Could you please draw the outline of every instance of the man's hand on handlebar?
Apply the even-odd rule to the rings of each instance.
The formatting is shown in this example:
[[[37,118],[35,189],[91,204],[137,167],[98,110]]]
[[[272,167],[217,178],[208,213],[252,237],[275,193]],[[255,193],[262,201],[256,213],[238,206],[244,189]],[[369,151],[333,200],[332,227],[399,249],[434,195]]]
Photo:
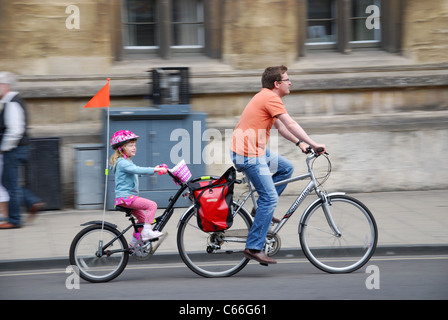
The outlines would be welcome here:
[[[302,151],[303,153],[307,154],[314,150],[316,154],[319,154],[326,153],[326,148],[324,144],[315,144],[314,146],[310,146],[310,145],[303,141],[301,141],[298,145],[298,146]]]
[[[302,152],[306,154],[306,153],[310,152],[308,150],[310,147],[307,143],[303,141],[299,141],[297,145],[302,151]]]
[[[321,154],[326,153],[326,148],[324,144],[314,144],[316,145],[312,146],[315,152],[320,155]]]

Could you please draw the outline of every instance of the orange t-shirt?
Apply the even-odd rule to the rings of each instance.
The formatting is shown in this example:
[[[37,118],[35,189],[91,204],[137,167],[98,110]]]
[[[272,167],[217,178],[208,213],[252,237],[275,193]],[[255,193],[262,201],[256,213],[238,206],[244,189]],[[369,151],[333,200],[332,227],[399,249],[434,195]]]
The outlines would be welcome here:
[[[264,155],[265,151],[265,147],[269,138],[270,130],[277,119],[276,117],[281,114],[287,113],[281,99],[277,94],[264,87],[260,92],[255,95],[247,105],[244,110],[237,125],[234,130],[231,141],[231,148],[236,154],[252,157],[258,157]]]

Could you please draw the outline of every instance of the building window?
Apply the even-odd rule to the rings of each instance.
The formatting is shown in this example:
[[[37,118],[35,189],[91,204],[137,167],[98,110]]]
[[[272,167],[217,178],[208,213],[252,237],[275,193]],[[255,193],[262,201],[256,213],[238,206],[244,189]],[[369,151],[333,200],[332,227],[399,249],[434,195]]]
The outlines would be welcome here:
[[[381,10],[380,0],[352,0],[351,16],[350,17],[352,34],[350,40],[354,44],[378,44],[381,39],[381,28],[380,15],[372,17],[374,15],[376,15],[377,8],[379,14]],[[371,25],[370,21],[374,19],[378,20],[376,25]],[[366,21],[369,19],[369,22]]]
[[[332,44],[336,42],[336,2],[333,0],[318,0],[316,1],[308,1],[307,14],[307,44],[314,45]]]
[[[123,30],[122,34],[123,46],[125,54],[155,54],[164,57],[169,57],[171,53],[182,52],[202,52],[205,46],[204,13],[204,7],[203,0],[124,0],[122,10],[122,22]]]
[[[173,0],[172,21],[173,26],[172,47],[175,48],[204,48],[204,10],[202,0]]]
[[[342,52],[347,52],[354,48],[361,47],[381,47],[381,16],[376,14],[381,13],[381,0],[307,0],[306,37],[305,45],[307,49],[336,49]],[[373,28],[370,22],[373,20],[376,22]]]
[[[159,43],[158,38],[157,9],[157,0],[128,0],[124,2],[125,7],[123,13],[123,38],[125,49],[153,49],[158,48]]]

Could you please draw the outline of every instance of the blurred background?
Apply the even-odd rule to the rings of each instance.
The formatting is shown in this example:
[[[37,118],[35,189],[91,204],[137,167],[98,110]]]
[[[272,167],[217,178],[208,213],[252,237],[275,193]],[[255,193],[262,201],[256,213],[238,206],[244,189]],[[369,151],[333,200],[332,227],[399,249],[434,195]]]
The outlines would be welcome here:
[[[326,144],[333,164],[332,175],[326,183],[326,189],[356,192],[443,189],[448,187],[448,4],[445,0],[87,0],[68,1],[62,0],[0,0],[0,70],[14,72],[19,80],[15,88],[27,102],[30,134],[36,140],[31,172],[44,172],[44,176],[34,177],[34,188],[42,190],[44,181],[56,187],[53,196],[60,192],[61,200],[54,208],[102,203],[105,143],[104,108],[82,109],[85,104],[110,80],[111,108],[155,108],[164,114],[163,119],[171,131],[182,122],[171,122],[183,112],[205,113],[205,127],[214,129],[211,136],[194,136],[213,151],[200,169],[219,176],[231,164],[227,154],[226,132],[231,132],[246,104],[261,87],[261,75],[266,66],[285,64],[292,82],[291,94],[283,99],[288,111],[316,141]],[[172,101],[172,108],[168,112],[154,103],[152,70],[165,67],[188,68],[188,108]],[[294,162],[298,174],[304,170],[304,156],[290,143],[274,136],[278,151]],[[149,128],[152,152],[169,152],[158,139],[170,133]],[[79,200],[78,195],[89,185],[89,194],[95,194],[95,200]],[[46,167],[37,160],[46,156],[57,161]],[[96,151],[83,157],[89,150]]]

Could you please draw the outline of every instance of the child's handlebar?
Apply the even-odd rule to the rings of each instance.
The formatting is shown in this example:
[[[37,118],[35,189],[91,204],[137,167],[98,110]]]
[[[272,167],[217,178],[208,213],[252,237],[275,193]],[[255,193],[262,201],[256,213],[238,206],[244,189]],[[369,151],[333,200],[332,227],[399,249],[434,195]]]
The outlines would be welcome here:
[[[158,175],[162,175],[170,172],[169,171],[169,170],[167,165],[165,164],[161,164],[157,167],[164,168],[166,169],[166,172],[158,171]]]

